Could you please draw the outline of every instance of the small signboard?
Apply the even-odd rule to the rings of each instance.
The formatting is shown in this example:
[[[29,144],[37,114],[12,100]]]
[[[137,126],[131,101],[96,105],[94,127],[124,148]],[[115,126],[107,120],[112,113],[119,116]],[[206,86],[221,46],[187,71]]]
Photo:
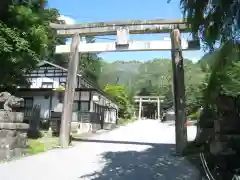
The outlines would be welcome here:
[[[129,31],[128,27],[119,27],[117,30],[117,43],[115,44],[120,45],[128,45],[129,39]]]

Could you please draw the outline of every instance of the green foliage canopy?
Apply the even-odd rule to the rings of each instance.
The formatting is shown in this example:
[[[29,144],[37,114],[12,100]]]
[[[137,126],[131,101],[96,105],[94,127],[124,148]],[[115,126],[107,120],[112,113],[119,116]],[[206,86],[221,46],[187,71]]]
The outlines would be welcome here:
[[[0,5],[3,3],[6,9],[0,13],[3,15],[0,18],[0,60],[1,64],[0,79],[0,87],[9,90],[15,85],[25,84],[24,74],[35,67],[39,60],[45,59],[49,53],[49,49],[53,43],[55,37],[53,36],[54,32],[49,28],[49,22],[57,21],[58,14],[57,10],[53,9],[44,9],[45,2],[41,1],[34,1],[30,3],[23,1],[11,1],[6,4],[4,0]]]
[[[127,92],[124,86],[120,85],[106,85],[104,89],[104,91],[114,98],[114,100],[118,103],[119,107],[119,117],[128,119],[131,118],[132,114],[132,107],[130,103],[129,99],[127,95]]]
[[[155,60],[145,62],[133,61],[128,62],[120,61],[112,63],[108,63],[106,62],[102,63],[102,73],[100,73],[99,82],[100,86],[103,87],[107,84],[116,85],[123,85],[126,89],[130,100],[135,95],[146,95],[165,96],[165,103],[169,106],[168,104],[172,104],[172,63],[170,59],[153,59]],[[202,71],[200,63],[192,63],[192,61],[185,59],[184,61],[185,75],[186,97],[187,112],[191,113],[201,107],[202,100],[203,96],[201,91],[204,87],[206,73]],[[153,107],[148,106],[151,110]]]
[[[197,34],[199,31],[201,38],[211,46],[209,47],[213,47],[218,40],[223,44],[229,40],[239,40],[240,34],[240,19],[239,12],[240,2],[235,0],[220,0],[216,1],[208,0],[181,0],[181,5],[183,8],[185,16],[192,27],[193,32]]]

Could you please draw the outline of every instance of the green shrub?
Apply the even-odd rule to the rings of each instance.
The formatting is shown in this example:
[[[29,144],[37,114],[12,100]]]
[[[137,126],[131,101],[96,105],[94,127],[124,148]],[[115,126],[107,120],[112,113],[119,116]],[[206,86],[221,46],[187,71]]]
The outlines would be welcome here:
[[[28,152],[26,153],[31,154],[37,154],[43,152],[47,151],[46,150],[45,145],[44,143],[39,141],[40,140],[36,140],[30,139],[32,140],[28,140]]]
[[[203,152],[203,148],[202,144],[195,142],[197,141],[191,141],[193,142],[188,142],[187,146],[184,148],[183,153],[184,156],[188,156],[192,154],[200,154],[198,153]]]
[[[47,151],[48,150],[58,147],[59,140],[57,139],[59,138],[53,137],[42,137],[44,138],[34,139],[28,139],[28,150],[27,154],[34,155],[32,154],[36,154]]]
[[[125,87],[126,86],[118,85],[106,85],[104,89],[104,91],[108,94],[115,100],[119,107],[118,115],[122,118],[127,119],[131,118],[132,114],[132,108],[131,101],[129,99],[127,91]]]
[[[118,122],[119,125],[125,125],[131,123],[135,121],[134,119],[128,119],[120,118]]]
[[[193,113],[188,116],[189,119],[192,120],[196,120],[200,118],[200,111],[197,111]]]

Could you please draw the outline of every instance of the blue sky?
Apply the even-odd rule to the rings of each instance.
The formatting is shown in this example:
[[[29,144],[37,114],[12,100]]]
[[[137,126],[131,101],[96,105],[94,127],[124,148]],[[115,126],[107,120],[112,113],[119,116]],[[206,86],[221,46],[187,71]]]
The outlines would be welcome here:
[[[179,2],[181,0],[171,0],[170,4],[167,3],[167,0],[150,0],[146,1],[136,0],[123,0],[119,1],[107,0],[66,0],[49,0],[49,7],[53,7],[58,9],[61,14],[74,20],[75,23],[104,22],[103,21],[130,20],[139,20],[162,19],[170,19],[181,18],[182,14],[180,9]],[[170,58],[170,51],[152,51],[150,52],[123,52],[101,53],[100,56],[106,60],[112,61],[119,60],[138,60],[143,61],[150,60],[154,58]],[[141,40],[162,39],[170,36],[169,34],[161,34],[156,35],[137,35],[131,36],[132,39]],[[184,58],[193,59],[191,60],[195,61],[199,60],[205,53],[201,50],[199,51],[192,51],[184,52]],[[186,34],[182,37],[189,39],[189,35]]]

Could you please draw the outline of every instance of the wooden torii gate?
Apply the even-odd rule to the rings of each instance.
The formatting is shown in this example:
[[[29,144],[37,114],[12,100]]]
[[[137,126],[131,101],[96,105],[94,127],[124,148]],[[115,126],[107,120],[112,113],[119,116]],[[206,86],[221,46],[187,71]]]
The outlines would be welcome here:
[[[181,152],[186,144],[187,140],[186,128],[184,125],[186,121],[185,108],[185,96],[184,79],[183,64],[182,51],[189,50],[200,50],[200,41],[193,36],[193,39],[189,41],[185,40],[181,40],[181,36],[180,32],[190,32],[191,30],[184,19],[179,19],[169,20],[159,19],[157,20],[135,20],[111,22],[102,22],[83,24],[75,24],[71,25],[61,24],[50,24],[51,27],[56,30],[58,35],[67,38],[73,38],[71,45],[60,45],[56,47],[56,53],[70,53],[70,56],[68,72],[68,79],[64,99],[63,112],[61,122],[60,142],[63,147],[67,147],[69,142],[70,124],[72,117],[71,113],[72,109],[73,96],[75,91],[76,77],[79,60],[79,52],[112,52],[135,51],[160,51],[171,50],[172,58],[173,72],[174,95],[176,122],[176,151]],[[171,41],[159,40],[142,41],[130,40],[129,37],[130,34],[149,34],[152,33],[170,33]],[[118,40],[110,42],[88,43],[84,41],[82,37],[91,36],[104,36],[107,35],[116,35]]]
[[[160,110],[161,102],[163,102],[163,100],[164,96],[134,96],[134,101],[139,103],[138,119],[140,120],[141,118],[142,111],[141,113],[142,107],[142,103],[144,102],[153,103],[157,103],[157,119],[160,120]]]

